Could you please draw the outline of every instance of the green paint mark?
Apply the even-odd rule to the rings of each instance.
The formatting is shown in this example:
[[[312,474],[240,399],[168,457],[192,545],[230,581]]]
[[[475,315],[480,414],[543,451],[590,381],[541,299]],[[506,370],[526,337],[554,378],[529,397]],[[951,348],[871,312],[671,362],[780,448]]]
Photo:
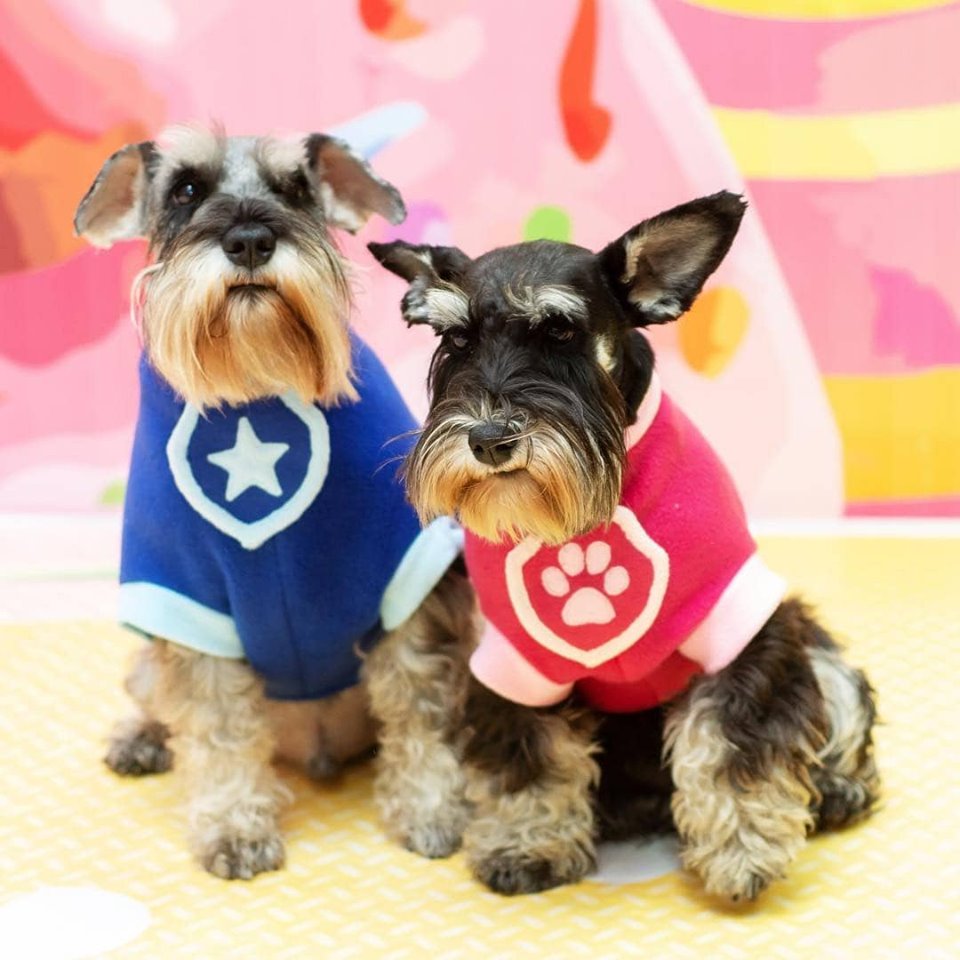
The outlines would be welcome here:
[[[111,484],[104,489],[100,496],[99,504],[105,506],[122,505],[125,493],[125,483],[122,481],[118,481]]]
[[[528,241],[540,239],[546,239],[561,242],[570,242],[571,232],[571,221],[566,211],[561,207],[546,205],[535,208],[526,221],[523,231],[523,240]]]

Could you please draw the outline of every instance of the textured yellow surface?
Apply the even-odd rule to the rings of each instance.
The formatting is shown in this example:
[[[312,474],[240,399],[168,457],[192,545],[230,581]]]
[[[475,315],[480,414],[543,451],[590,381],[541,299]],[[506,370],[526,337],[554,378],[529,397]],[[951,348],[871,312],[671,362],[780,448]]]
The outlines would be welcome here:
[[[94,886],[127,895],[148,907],[153,920],[144,932],[108,956],[127,958],[445,958],[786,957],[809,958],[955,957],[960,955],[960,753],[957,749],[957,675],[960,664],[960,541],[770,539],[762,545],[767,558],[817,603],[824,617],[849,640],[852,658],[868,667],[880,695],[884,724],[876,736],[887,787],[885,806],[873,820],[848,832],[813,841],[785,880],[753,908],[727,909],[702,896],[694,880],[675,872],[644,883],[616,886],[592,882],[527,898],[502,899],[473,884],[460,857],[429,863],[390,845],[380,834],[371,801],[369,770],[354,771],[337,789],[319,789],[291,775],[296,801],[284,821],[289,857],[287,870],[246,883],[227,883],[205,876],[189,859],[181,833],[174,775],[136,781],[115,779],[100,763],[104,733],[125,704],[120,687],[124,659],[135,642],[109,624],[9,626],[0,629],[0,903],[43,886]],[[17,960],[23,953],[0,943],[0,958]]]

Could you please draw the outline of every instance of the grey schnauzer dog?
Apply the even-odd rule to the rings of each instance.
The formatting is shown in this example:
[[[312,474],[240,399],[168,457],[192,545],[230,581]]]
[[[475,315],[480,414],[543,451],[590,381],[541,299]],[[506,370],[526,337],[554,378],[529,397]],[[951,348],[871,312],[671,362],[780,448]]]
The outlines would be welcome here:
[[[271,763],[274,757],[300,763],[316,778],[329,777],[346,761],[369,750],[379,732],[378,798],[391,833],[423,852],[450,853],[466,823],[462,776],[445,724],[461,707],[462,674],[473,631],[473,597],[458,561],[463,537],[448,520],[422,530],[395,471],[382,467],[404,449],[389,443],[417,426],[373,353],[349,329],[349,268],[330,235],[333,228],[355,231],[375,212],[395,224],[406,215],[400,196],[341,141],[321,134],[294,139],[230,137],[206,129],[176,128],[155,141],[129,145],[107,160],[76,213],[76,230],[98,247],[135,237],[148,238],[152,261],[134,285],[142,344],[140,410],[125,504],[121,588],[121,619],[151,639],[138,653],[126,685],[139,709],[115,731],[105,762],[119,774],[136,775],[166,771],[175,755],[187,781],[190,845],[204,868],[224,878],[244,878],[281,867],[285,855],[277,818],[286,794]]]
[[[733,242],[746,205],[736,195],[721,193],[679,206],[635,226],[597,254],[572,244],[541,241],[497,249],[473,260],[457,248],[371,243],[379,262],[410,283],[401,306],[408,324],[428,323],[441,338],[430,369],[431,410],[406,469],[409,493],[422,518],[456,514],[467,529],[466,561],[487,625],[472,661],[465,716],[464,768],[473,812],[463,843],[477,878],[503,894],[538,890],[580,879],[594,864],[596,840],[675,828],[681,838],[683,863],[701,877],[708,891],[734,899],[755,897],[793,862],[812,830],[842,826],[868,814],[878,795],[879,781],[872,753],[873,693],[863,673],[845,663],[837,644],[758,556],[732,482],[707,443],[661,389],[644,327],[676,320],[688,309]]]

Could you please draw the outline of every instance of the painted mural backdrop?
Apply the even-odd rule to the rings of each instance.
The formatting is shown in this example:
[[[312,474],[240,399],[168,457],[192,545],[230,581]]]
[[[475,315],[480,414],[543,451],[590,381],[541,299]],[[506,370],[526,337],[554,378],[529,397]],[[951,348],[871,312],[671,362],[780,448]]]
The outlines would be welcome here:
[[[363,242],[399,236],[418,242],[456,243],[469,253],[543,235],[598,248],[647,215],[700,194],[726,188],[746,191],[753,205],[732,253],[690,316],[656,336],[663,379],[730,462],[754,515],[960,514],[960,201],[960,72],[956,71],[960,8],[931,0],[539,0],[273,0],[0,0],[0,509],[99,509],[120,502],[135,409],[136,337],[128,321],[128,290],[145,252],[136,242],[96,253],[71,235],[72,211],[104,158],[126,142],[146,138],[171,122],[218,119],[233,133],[337,130],[364,152],[407,198],[410,218],[397,229],[374,221],[344,248],[358,265],[357,326],[388,361],[415,410],[424,410],[423,381],[432,335],[403,329],[396,306],[403,286],[374,266]]]

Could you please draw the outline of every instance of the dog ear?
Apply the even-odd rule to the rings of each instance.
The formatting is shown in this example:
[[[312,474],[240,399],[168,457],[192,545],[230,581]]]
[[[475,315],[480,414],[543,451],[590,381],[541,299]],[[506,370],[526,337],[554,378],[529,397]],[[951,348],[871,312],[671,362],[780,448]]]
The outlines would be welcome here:
[[[375,175],[369,165],[342,140],[323,134],[310,134],[305,142],[308,165],[320,183],[321,204],[329,223],[354,234],[364,225],[372,214],[377,213],[392,224],[400,224],[406,218],[406,208],[398,190],[392,185]]]
[[[388,243],[369,243],[368,248],[375,258],[386,268],[409,282],[410,287],[401,301],[402,314],[407,324],[428,323],[438,329],[467,317],[468,299],[460,284],[471,261],[469,257],[456,247],[413,245],[401,240]]]
[[[470,262],[470,258],[457,247],[414,245],[401,240],[388,243],[368,243],[368,249],[383,267],[411,283],[420,276],[429,281],[460,282]]]
[[[666,323],[676,319],[690,308],[706,280],[719,265],[731,246],[747,205],[742,196],[723,191],[676,207],[640,223],[601,251],[598,255],[600,265],[612,289],[638,326]]]
[[[108,158],[78,206],[74,219],[75,232],[95,246],[107,248],[117,241],[144,236],[146,231],[146,199],[151,165],[157,151],[152,140],[136,144],[129,144]]]

